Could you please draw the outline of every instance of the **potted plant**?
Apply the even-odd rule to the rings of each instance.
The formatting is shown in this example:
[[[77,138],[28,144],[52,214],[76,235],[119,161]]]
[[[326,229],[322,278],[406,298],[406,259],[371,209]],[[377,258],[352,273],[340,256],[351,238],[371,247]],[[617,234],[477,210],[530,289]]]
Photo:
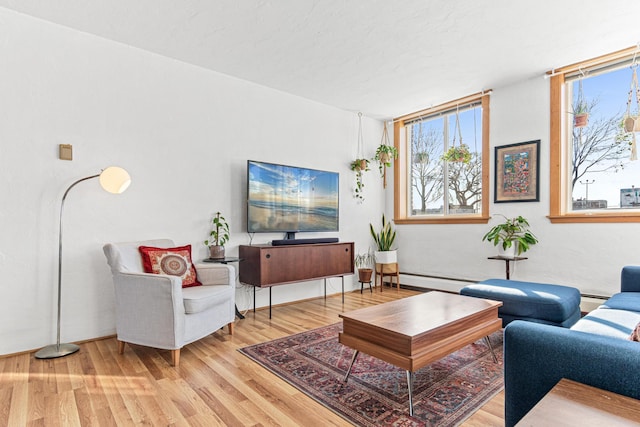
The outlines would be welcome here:
[[[442,160],[450,162],[455,162],[468,163],[471,159],[471,153],[467,144],[461,144],[459,145],[455,145],[449,148],[442,156]]]
[[[367,252],[362,254],[358,254],[354,259],[355,266],[358,268],[359,280],[361,282],[371,282],[371,277],[373,273],[372,267],[374,262],[374,256],[369,249]]]
[[[506,219],[504,222],[496,225],[489,230],[484,236],[482,240],[486,240],[493,243],[494,247],[499,245],[499,250],[502,249],[501,255],[512,257],[519,255],[527,251],[530,247],[538,242],[537,238],[533,235],[529,229],[529,223],[524,217],[520,216],[513,218],[507,218],[502,215],[499,215]]]
[[[376,244],[377,251],[374,254],[375,263],[388,264],[397,262],[397,250],[392,249],[396,236],[396,232],[393,228],[390,222],[387,221],[384,213],[382,216],[382,227],[379,232],[375,232],[374,225],[370,224],[370,232]]]
[[[397,149],[393,146],[389,145],[382,143],[384,144],[379,145],[376,151],[375,155],[374,160],[378,161],[379,170],[382,176],[386,175],[385,174],[385,168],[393,166],[391,162],[397,158],[398,154]]]
[[[356,159],[349,165],[352,171],[356,172],[356,186],[354,192],[354,197],[360,200],[360,202],[364,200],[363,194],[363,190],[364,184],[362,179],[363,177],[363,172],[369,171],[369,159]]]
[[[212,220],[213,228],[210,233],[210,239],[204,241],[205,245],[209,246],[211,259],[221,259],[225,258],[225,250],[224,245],[230,238],[229,226],[225,219],[220,212],[216,212],[216,213]]]
[[[586,103],[580,101],[576,106],[574,110],[574,128],[582,128],[588,126],[588,120],[589,116],[588,109]]]
[[[579,87],[577,99],[574,108],[574,128],[582,128],[588,126],[588,119],[589,115],[587,102],[585,101],[582,83],[582,78],[579,82]]]
[[[387,123],[385,122],[384,124],[382,137],[380,145],[377,147],[374,158],[378,163],[380,173],[383,178],[383,188],[386,188],[386,168],[392,166],[392,161],[398,158],[398,154],[397,149],[389,143],[389,139],[387,129]]]

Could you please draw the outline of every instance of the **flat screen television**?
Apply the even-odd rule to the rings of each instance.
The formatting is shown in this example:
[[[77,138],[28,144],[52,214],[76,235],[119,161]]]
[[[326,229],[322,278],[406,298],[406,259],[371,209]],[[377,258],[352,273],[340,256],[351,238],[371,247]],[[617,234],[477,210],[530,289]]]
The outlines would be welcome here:
[[[286,232],[289,239],[294,238],[294,232],[334,232],[339,230],[339,174],[334,172],[249,160],[247,166],[248,203],[247,226],[248,232]]]

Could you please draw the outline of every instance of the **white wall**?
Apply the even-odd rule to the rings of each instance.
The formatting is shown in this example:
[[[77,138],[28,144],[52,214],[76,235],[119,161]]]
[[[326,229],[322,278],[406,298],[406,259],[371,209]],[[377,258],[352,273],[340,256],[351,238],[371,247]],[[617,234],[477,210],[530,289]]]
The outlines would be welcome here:
[[[335,234],[343,241],[356,241],[356,250],[364,250],[370,244],[367,223],[377,219],[384,208],[380,180],[373,172],[366,175],[366,202],[360,206],[351,195],[354,179],[348,163],[356,154],[358,122],[356,112],[346,112],[26,16],[0,8],[0,237],[0,276],[2,280],[0,355],[33,349],[55,342],[58,211],[64,189],[77,179],[95,174],[108,165],[120,165],[130,172],[133,182],[129,190],[118,197],[101,191],[96,180],[81,183],[70,192],[65,205],[62,329],[62,342],[95,338],[115,333],[114,300],[110,273],[101,248],[106,242],[170,237],[178,244],[192,244],[195,260],[208,256],[202,241],[207,237],[213,212],[222,211],[230,222],[232,235],[226,251],[231,255],[238,254],[238,245],[250,243],[245,224],[246,160],[255,159],[340,172],[340,232]],[[274,288],[274,304],[322,295],[322,280]],[[366,154],[372,156],[381,134],[381,122],[364,118]],[[74,160],[70,162],[56,158],[60,143],[73,144]],[[250,307],[246,292],[237,291],[240,310]],[[282,235],[255,235],[252,243],[265,243]],[[340,291],[340,279],[330,279],[328,293]],[[258,307],[268,304],[267,290],[258,293]],[[347,290],[360,287],[355,278],[346,278]]]
[[[495,217],[486,225],[398,225],[399,261],[403,272],[444,277],[478,280],[496,277],[504,278],[505,262],[486,260],[497,252],[492,245],[482,241],[483,234],[502,219],[495,214],[502,214],[508,217],[522,215],[529,220],[532,230],[541,241],[524,255],[530,259],[517,263],[511,279],[525,280],[574,286],[586,294],[609,295],[618,291],[621,266],[640,263],[637,246],[640,224],[551,224],[546,217],[549,212],[549,81],[540,76],[511,86],[495,88],[491,97],[491,156],[490,213]],[[494,147],[540,139],[540,202],[500,203],[494,205]],[[403,283],[421,284],[422,279],[403,277]]]

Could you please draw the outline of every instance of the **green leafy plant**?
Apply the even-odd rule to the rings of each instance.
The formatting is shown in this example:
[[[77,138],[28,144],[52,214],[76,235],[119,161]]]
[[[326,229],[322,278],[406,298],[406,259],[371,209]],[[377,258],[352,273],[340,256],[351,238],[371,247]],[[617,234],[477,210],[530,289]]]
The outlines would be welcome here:
[[[392,161],[398,158],[398,154],[397,149],[393,146],[386,144],[380,144],[377,149],[374,158],[378,163],[379,170],[382,176],[384,173],[384,167],[392,167]]]
[[[391,222],[387,222],[384,213],[382,216],[382,227],[380,232],[376,232],[373,225],[370,223],[370,231],[373,238],[376,244],[378,251],[391,251],[394,242],[396,237],[396,231],[392,228]]]
[[[354,257],[354,263],[357,268],[372,268],[372,266],[374,262],[374,254],[369,250],[365,253],[360,253]]]
[[[455,145],[449,148],[442,156],[442,160],[450,162],[454,162],[469,163],[472,157],[469,148],[466,144],[461,144],[459,145]]]
[[[210,233],[210,239],[204,241],[204,244],[208,246],[212,245],[215,246],[223,246],[228,241],[230,237],[229,226],[226,220],[222,215],[221,212],[216,212],[216,213],[212,220],[213,228]]]
[[[356,159],[349,165],[352,171],[356,172],[356,186],[354,192],[354,197],[362,201],[364,200],[363,191],[364,185],[363,180],[363,172],[369,171],[369,159]]]
[[[495,247],[501,244],[504,250],[511,247],[517,243],[517,256],[529,250],[532,245],[538,243],[537,239],[529,229],[530,225],[524,217],[520,216],[513,218],[509,218],[499,215],[506,219],[504,222],[496,225],[489,230],[484,236],[482,240],[492,242]]]

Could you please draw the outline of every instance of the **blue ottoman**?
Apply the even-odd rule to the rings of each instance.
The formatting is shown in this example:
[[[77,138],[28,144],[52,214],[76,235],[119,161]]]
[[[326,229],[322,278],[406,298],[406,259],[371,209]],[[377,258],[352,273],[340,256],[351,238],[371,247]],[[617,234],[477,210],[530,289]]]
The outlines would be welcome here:
[[[460,290],[461,295],[484,298],[503,302],[503,306],[499,308],[499,315],[503,321],[503,327],[512,321],[517,319],[569,328],[581,318],[580,303],[581,297],[577,288],[557,285],[499,279],[490,279],[479,283],[466,286]]]

